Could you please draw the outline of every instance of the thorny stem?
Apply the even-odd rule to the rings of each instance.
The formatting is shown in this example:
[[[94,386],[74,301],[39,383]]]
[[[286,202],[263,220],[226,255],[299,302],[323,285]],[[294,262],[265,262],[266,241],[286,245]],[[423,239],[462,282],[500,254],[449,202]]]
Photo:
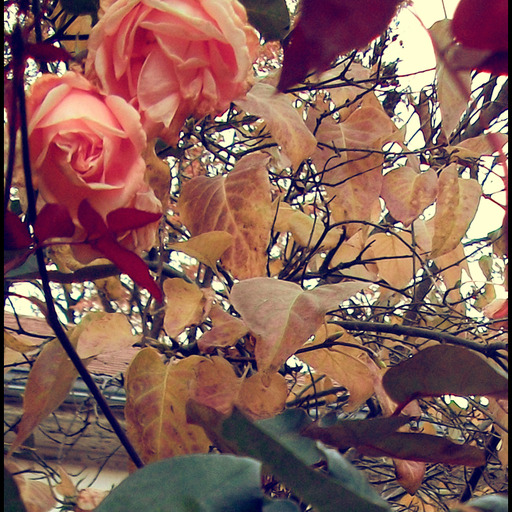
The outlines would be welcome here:
[[[81,377],[95,399],[112,428],[129,455],[136,467],[141,468],[144,464],[130,442],[96,384],[79,357],[60,323],[54,304],[48,277],[43,249],[38,246],[35,251],[40,277],[47,309],[47,321],[55,333],[66,353],[73,363]],[[27,210],[27,219],[30,225],[34,223],[36,216],[35,195],[31,177],[30,157],[28,139],[28,133],[25,98],[25,94],[22,80],[18,80],[14,85],[19,107],[23,162],[28,203]],[[14,30],[13,37],[19,37],[19,50],[23,48],[21,37],[21,30]],[[16,56],[13,51],[13,58],[23,58],[23,52]]]

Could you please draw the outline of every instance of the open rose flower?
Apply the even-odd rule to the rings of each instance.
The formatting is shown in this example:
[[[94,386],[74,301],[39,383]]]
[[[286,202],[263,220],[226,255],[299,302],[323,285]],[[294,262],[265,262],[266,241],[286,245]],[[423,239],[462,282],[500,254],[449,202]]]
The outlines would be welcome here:
[[[256,31],[248,24],[245,9],[237,0],[109,0],[102,2],[103,15],[90,34],[86,64],[86,77],[96,80],[107,93],[122,96],[141,112],[143,125],[150,138],[158,136],[175,144],[184,121],[191,115],[197,118],[220,113],[227,109],[231,101],[246,92],[252,64],[257,52],[259,42]]]
[[[156,213],[161,211],[161,204],[144,180],[146,165],[141,155],[146,146],[146,138],[137,111],[120,97],[102,94],[84,77],[73,72],[69,72],[61,77],[54,75],[43,75],[33,84],[27,99],[27,111],[30,149],[34,184],[39,193],[38,209],[46,203],[55,203],[66,207],[77,227],[74,237],[75,241],[82,241],[87,236],[78,220],[78,207],[84,198],[105,220],[108,213],[120,208],[135,208]],[[119,234],[121,243],[131,251],[149,250],[153,244],[157,222],[135,230]],[[100,255],[86,245],[73,246],[76,256],[82,261],[88,261]]]

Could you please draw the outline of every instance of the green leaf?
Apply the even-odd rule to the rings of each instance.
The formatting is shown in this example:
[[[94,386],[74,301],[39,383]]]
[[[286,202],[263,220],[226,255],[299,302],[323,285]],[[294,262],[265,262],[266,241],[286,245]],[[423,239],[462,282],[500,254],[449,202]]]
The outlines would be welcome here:
[[[374,493],[360,495],[351,489],[362,488],[359,480],[364,478],[360,472],[347,472],[343,482],[305,464],[295,452],[281,443],[277,435],[273,434],[270,428],[263,429],[259,422],[254,423],[235,408],[232,415],[226,418],[212,409],[189,400],[187,407],[187,419],[201,425],[207,432],[211,439],[223,439],[224,446],[228,446],[235,452],[255,458],[263,462],[266,471],[272,474],[296,495],[314,507],[317,512],[382,512],[390,510],[388,504]]]
[[[26,509],[21,499],[18,487],[13,478],[10,472],[4,467],[4,512],[26,512]]]
[[[273,500],[271,501],[263,507],[262,512],[299,512],[300,510],[297,505],[293,502],[289,500],[284,500],[278,499],[280,500]]]
[[[240,0],[246,9],[250,24],[254,26],[267,41],[278,40],[283,40],[290,30],[290,18],[287,6],[285,0]]]
[[[231,455],[211,454],[194,454],[165,459],[148,465],[132,474],[110,493],[95,511],[100,512],[124,512],[131,510],[161,512],[257,512],[262,511],[263,495],[260,487],[261,479],[261,463],[255,460]]]
[[[316,442],[299,434],[301,430],[313,421],[308,417],[305,411],[298,409],[290,409],[272,418],[257,421],[256,424],[267,434],[278,440],[280,444],[292,452],[306,465],[313,465],[322,459],[322,454],[318,448]]]
[[[435,345],[422,350],[412,357],[389,369],[383,377],[383,386],[391,398],[402,406],[413,399],[424,396],[441,396],[445,394],[464,396],[478,395],[502,397],[508,396],[508,378],[496,369],[489,365],[485,359],[475,352],[463,347],[444,345]]]

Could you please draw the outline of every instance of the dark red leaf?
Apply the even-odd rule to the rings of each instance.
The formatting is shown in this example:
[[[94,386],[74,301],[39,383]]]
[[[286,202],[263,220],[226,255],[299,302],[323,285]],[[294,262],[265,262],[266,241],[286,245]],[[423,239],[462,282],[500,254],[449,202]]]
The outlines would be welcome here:
[[[20,219],[17,215],[10,211],[6,211],[4,219],[4,248],[7,250],[12,250],[27,249],[31,246],[33,242],[26,225]]]
[[[491,55],[485,60],[477,65],[475,69],[481,72],[486,72],[491,73],[497,75],[508,75],[508,51],[504,51],[500,52],[496,52]]]
[[[39,243],[51,238],[60,237],[71,237],[74,233],[75,227],[67,208],[62,205],[54,204],[46,204],[39,213],[34,224],[34,232]]]
[[[278,86],[278,91],[283,91],[304,79],[309,72],[323,72],[337,56],[355,49],[361,49],[382,33],[386,29],[396,12],[400,0],[304,0],[300,19],[291,34],[291,41],[284,49],[284,58],[282,72]]]
[[[142,227],[148,224],[159,221],[161,217],[161,213],[157,213],[140,210],[133,208],[120,208],[107,214],[107,223],[110,230],[116,232],[121,232]]]
[[[151,276],[148,268],[144,261],[139,256],[123,247],[117,242],[111,234],[105,234],[96,240],[89,242],[92,247],[103,254],[110,260],[124,273],[130,276],[136,284],[148,290],[157,301],[162,302],[163,298],[161,290]]]
[[[100,214],[92,207],[87,199],[83,199],[78,208],[78,219],[80,223],[84,228],[88,234],[88,238],[94,238],[99,237],[108,233],[108,229],[106,224]]]
[[[49,43],[42,42],[40,43],[26,43],[26,51],[27,55],[39,61],[47,62],[62,61],[68,61],[72,59],[72,56],[63,48],[57,47]]]
[[[508,0],[494,0],[490,1],[480,0],[461,0],[456,9],[452,23],[452,31],[456,40],[468,48],[474,48],[484,50],[490,50],[494,52],[502,52],[508,50]]]

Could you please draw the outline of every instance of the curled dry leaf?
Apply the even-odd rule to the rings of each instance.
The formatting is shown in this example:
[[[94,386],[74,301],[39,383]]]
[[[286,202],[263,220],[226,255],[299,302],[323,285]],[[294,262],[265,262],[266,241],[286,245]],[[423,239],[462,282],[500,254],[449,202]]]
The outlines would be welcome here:
[[[248,333],[247,327],[243,321],[236,317],[224,311],[220,305],[214,304],[211,309],[209,315],[212,322],[212,329],[204,333],[198,340],[198,346],[200,351],[205,352],[214,347],[227,347],[235,345],[237,341]]]
[[[250,113],[261,117],[266,123],[273,137],[290,160],[294,169],[298,168],[302,161],[310,157],[316,149],[316,140],[314,136],[306,126],[297,109],[292,106],[292,99],[284,94],[280,93],[271,85],[258,81],[247,94],[245,99],[236,99],[235,104]]]
[[[186,423],[185,405],[190,395],[189,385],[195,378],[195,371],[202,358],[198,356],[191,356],[175,364],[164,365],[157,350],[149,347],[141,350],[131,363],[126,375],[126,387],[127,399],[125,410],[128,436],[144,462],[148,463],[172,456],[191,453],[207,453],[210,443],[202,428]]]
[[[232,246],[234,239],[232,235],[225,231],[210,231],[190,238],[189,240],[168,245],[168,249],[182,252],[196,259],[200,262],[207,265],[216,271],[216,263],[230,246]]]
[[[267,167],[270,157],[262,153],[255,153],[246,156],[239,160],[232,171],[225,177],[219,176],[212,178],[201,176],[196,177],[184,184],[177,204],[181,218],[193,236],[213,231],[226,231],[234,237],[233,245],[222,254],[221,262],[238,280],[266,274],[267,247],[270,240],[270,234],[273,218],[271,206],[270,189]]]
[[[204,320],[207,301],[205,294],[195,283],[189,283],[180,278],[172,278],[164,280],[163,288],[166,298],[166,302],[164,322],[164,327],[168,335],[173,338],[177,337],[186,327],[199,324]]]
[[[232,304],[240,314],[243,320],[256,339],[255,355],[259,371],[270,373],[277,371],[283,363],[315,333],[321,325],[327,312],[338,308],[341,303],[362,289],[364,285],[354,282],[344,282],[332,285],[320,286],[312,290],[304,290],[295,283],[269,278],[253,278],[234,284],[229,298]]]
[[[434,220],[434,233],[432,241],[432,251],[430,257],[434,259],[455,249],[464,236],[476,213],[482,193],[482,187],[476,180],[459,178],[456,164],[451,164],[441,172],[439,179],[439,189]]]

